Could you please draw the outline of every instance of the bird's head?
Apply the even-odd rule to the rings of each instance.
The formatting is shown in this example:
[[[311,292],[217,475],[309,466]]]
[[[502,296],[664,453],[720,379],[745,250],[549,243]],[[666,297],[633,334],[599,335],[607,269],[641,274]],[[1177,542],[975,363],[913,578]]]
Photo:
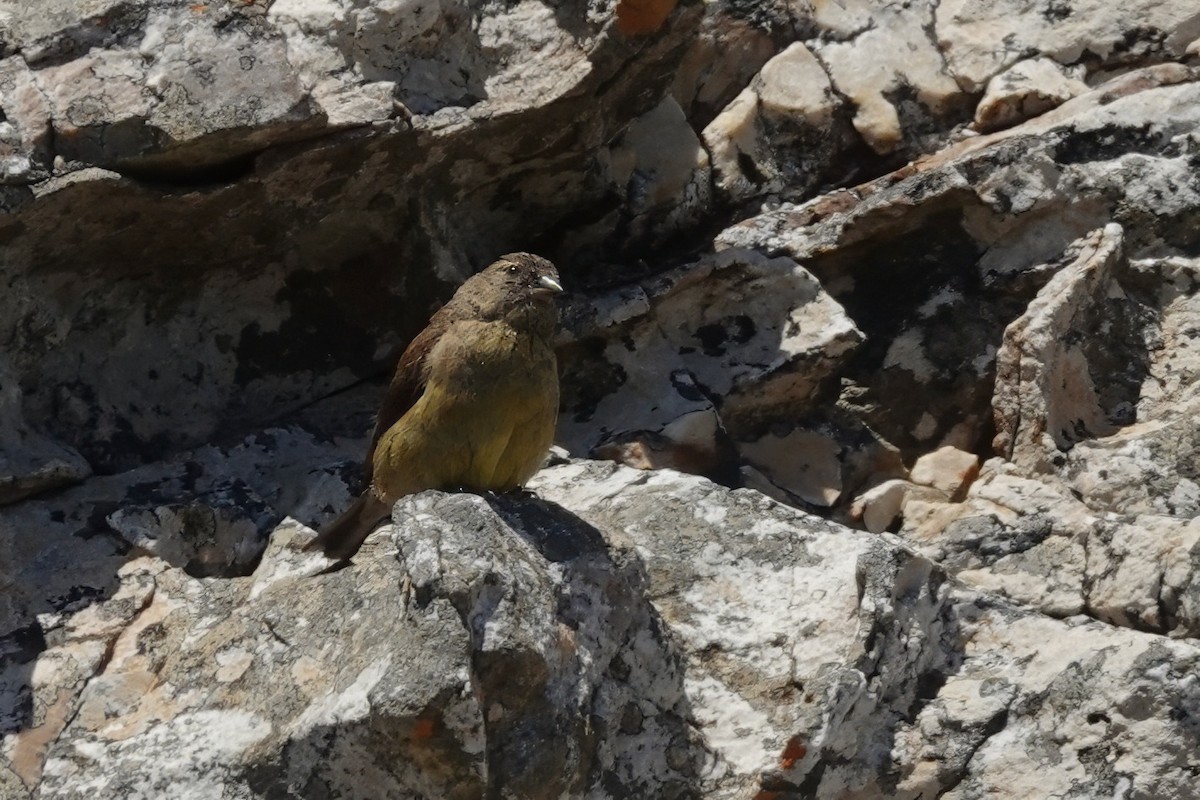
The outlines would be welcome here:
[[[557,322],[558,313],[554,298],[563,291],[556,267],[547,259],[527,253],[519,252],[502,256],[482,271],[471,278],[460,288],[460,292],[469,291],[484,318],[506,318],[517,327],[535,326],[552,328]]]

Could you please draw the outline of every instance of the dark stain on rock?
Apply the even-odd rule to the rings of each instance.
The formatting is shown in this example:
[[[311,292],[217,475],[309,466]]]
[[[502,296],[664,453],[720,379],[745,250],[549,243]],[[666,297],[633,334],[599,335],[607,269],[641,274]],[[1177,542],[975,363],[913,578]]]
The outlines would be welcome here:
[[[97,587],[82,585],[74,585],[64,594],[48,598],[48,604],[57,612],[73,612],[90,605],[95,601],[104,598],[108,593],[104,587]]]
[[[1070,129],[1064,133],[1052,151],[1052,160],[1061,165],[1065,165],[1115,160],[1129,154],[1142,154],[1158,158],[1175,158],[1182,154],[1182,144],[1175,140],[1175,133],[1169,129],[1152,127],[1150,122],[1138,127],[1116,124],[1085,131]]]
[[[38,42],[39,47],[23,54],[29,64],[44,67],[66,63],[83,55],[93,49],[115,48],[122,45],[135,46],[144,37],[144,27],[151,5],[131,0],[106,7],[103,14],[84,17],[74,24],[55,31]]]
[[[15,673],[11,682],[6,683],[6,691],[0,697],[0,735],[19,733],[31,723],[34,717],[33,691],[30,685],[30,678]],[[44,632],[39,622],[34,621],[28,625],[0,636],[0,662],[9,665],[31,663],[47,646]]]
[[[796,25],[792,10],[789,5],[779,0],[727,0],[721,5],[724,12],[734,19],[741,20],[756,28],[774,36],[786,36],[793,33]]]
[[[676,370],[669,375],[671,383],[676,392],[685,399],[694,402],[708,402],[709,398],[691,373],[685,370]]]
[[[693,337],[698,340],[705,355],[713,357],[723,356],[725,352],[725,343],[729,339],[729,335],[724,326],[716,322],[701,326],[694,332]]]
[[[8,663],[25,663],[35,658],[46,649],[47,643],[44,631],[40,623],[35,620],[28,625],[11,631],[0,637],[0,651]],[[0,733],[5,730],[0,726]]]
[[[743,344],[753,338],[757,332],[757,327],[751,318],[745,315],[739,315],[730,318],[731,327],[730,338],[735,342],[739,344]]]
[[[135,640],[136,651],[141,655],[154,655],[166,641],[168,636],[167,627],[161,622],[154,622],[143,628],[138,634]]]
[[[747,153],[739,151],[736,158],[739,170],[746,178],[749,181],[757,186],[761,186],[767,183],[768,179],[758,167],[753,158]]]
[[[1051,23],[1059,22],[1070,17],[1073,10],[1070,4],[1067,0],[1050,0],[1045,8],[1041,12],[1042,17],[1047,21]]]

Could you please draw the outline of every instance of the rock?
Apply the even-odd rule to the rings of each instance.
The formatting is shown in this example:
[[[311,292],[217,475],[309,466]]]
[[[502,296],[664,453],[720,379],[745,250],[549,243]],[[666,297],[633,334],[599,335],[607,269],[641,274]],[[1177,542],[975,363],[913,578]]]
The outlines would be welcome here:
[[[969,584],[1059,617],[1085,613],[1114,624],[1181,637],[1195,637],[1200,630],[1199,603],[1194,585],[1196,542],[1193,519],[1137,513],[1135,507],[1096,514],[1059,479],[1051,476],[1030,477],[1013,464],[989,460],[962,503],[949,503],[946,498],[906,496],[898,535]]]
[[[607,154],[611,183],[624,188],[629,200],[626,207],[628,247],[677,234],[694,226],[712,208],[709,156],[675,100],[668,96],[655,108],[633,121]]]
[[[1030,53],[1040,53],[1061,64],[1085,63],[1091,72],[1180,59],[1189,43],[1200,33],[1200,20],[1188,3],[1160,3],[1149,0],[1135,0],[1117,5],[1094,0],[1069,0],[1040,8],[1016,0],[980,5],[964,0],[953,0],[939,5],[935,34],[944,45],[947,66],[969,92],[981,90],[991,78]],[[1002,49],[995,45],[1002,40],[1007,45]]]
[[[975,452],[991,434],[992,398],[990,383],[1005,327],[1019,316],[1052,274],[1077,256],[1072,243],[1111,223],[1138,227],[1137,242],[1125,244],[1126,259],[1138,260],[1158,248],[1191,247],[1188,223],[1198,197],[1187,182],[1166,177],[1186,170],[1186,156],[1161,153],[1144,162],[1121,145],[1103,145],[1164,121],[1163,113],[1189,131],[1198,123],[1189,100],[1198,88],[1174,68],[1153,68],[1115,81],[1018,127],[964,142],[889,177],[803,205],[783,205],[736,224],[718,235],[717,247],[786,254],[804,264],[843,307],[866,337],[835,396],[825,395],[901,450],[908,462],[944,444]],[[1125,414],[1146,348],[1137,341],[1152,306],[1140,290],[1127,297],[1103,300],[1120,311],[1111,373],[1103,390],[1103,413]],[[1145,175],[1157,188],[1148,191],[1134,175]]]
[[[744,459],[796,502],[819,508],[833,508],[864,485],[886,480],[906,474],[900,454],[895,448],[868,429],[841,418],[816,414],[799,420],[795,427],[787,432],[781,423],[757,439],[746,439],[736,443]]]
[[[734,201],[761,194],[807,195],[828,173],[838,149],[834,132],[838,104],[824,69],[810,50],[801,43],[795,43],[766,63],[753,82],[704,129],[703,137],[713,159],[717,188]]]
[[[897,8],[851,0],[819,4],[757,3],[751,11],[731,2],[709,3],[699,39],[685,59],[674,92],[696,128],[705,130],[720,188],[734,201],[776,193],[798,202],[831,177],[860,170],[875,174],[895,167],[899,154],[910,158],[938,150],[975,115],[977,130],[994,131],[1040,114],[1119,72],[1164,61],[1181,60],[1200,29],[1190,5],[1180,2],[1096,8],[1083,0],[1067,0],[1042,13],[1016,3],[980,10],[963,3],[913,2]],[[721,52],[738,52],[739,59],[721,59]],[[1072,65],[1070,78],[1059,65]],[[1008,44],[997,49],[998,36]],[[770,96],[784,100],[778,108]]]
[[[919,458],[914,464],[908,479],[915,484],[934,487],[944,492],[950,497],[962,494],[979,473],[979,458],[973,454],[947,446]]]
[[[349,568],[320,575],[293,557],[309,533],[284,525],[254,578],[199,580],[148,558],[131,562],[121,573],[128,589],[82,614],[38,663],[73,664],[90,641],[110,655],[90,662],[50,715],[7,735],[5,753],[21,753],[16,784],[57,797],[202,789],[234,796],[322,790],[358,796],[438,795],[738,797],[764,791],[837,795],[850,785],[863,792],[967,792],[1026,780],[1010,764],[1040,752],[1056,764],[1040,781],[1094,794],[1110,784],[1111,772],[1096,769],[1091,748],[1119,748],[1132,755],[1115,767],[1125,779],[1165,797],[1185,786],[1194,755],[1188,719],[1200,709],[1188,678],[1200,655],[1194,645],[1080,619],[1054,620],[948,583],[936,565],[876,537],[854,532],[761,498],[665,470],[649,474],[596,462],[551,467],[534,482],[542,500],[424,493],[399,502],[390,526],[374,534]],[[52,690],[44,668],[29,689],[40,699]],[[1062,740],[1037,735],[1045,729],[1065,733]],[[1137,746],[1153,734],[1162,747]]]
[[[994,459],[987,461],[962,502],[949,502],[948,496],[931,489],[924,494],[911,493],[905,500],[899,537],[970,585],[1011,598],[1015,602],[1061,618],[1084,613],[1089,540],[1099,520],[1063,486],[1052,478],[1030,476],[1009,463]]]
[[[21,409],[22,394],[12,374],[0,359],[0,507],[36,494],[78,482],[91,474],[90,465],[73,449],[30,429],[24,419]]]
[[[201,498],[186,504],[161,505],[151,509],[120,509],[107,517],[109,525],[134,546],[155,555],[172,564],[182,565],[189,573],[200,577],[243,574],[256,562],[265,540],[265,531],[269,531],[275,520],[274,512],[240,481],[232,481],[215,488],[216,499]]]
[[[1025,121],[1060,105],[1064,102],[1089,90],[1087,84],[1067,74],[1059,64],[1047,58],[1038,58],[1019,62],[990,80],[985,93],[975,113],[974,127],[981,132],[992,132]]]
[[[636,179],[615,187],[596,159],[633,121],[662,104],[701,14],[697,4],[658,4],[633,35],[619,31],[615,6],[591,15],[584,5],[557,9],[535,2],[476,8],[463,3],[323,2],[100,3],[57,0],[50,7],[12,9],[0,34],[0,238],[5,254],[0,267],[0,338],[24,393],[22,413],[28,424],[79,452],[101,473],[124,471],[223,436],[238,438],[320,398],[388,371],[387,353],[413,335],[455,284],[499,253],[533,247],[532,240],[571,225],[614,196],[646,188]],[[650,237],[689,217],[659,203],[638,207]],[[599,240],[619,243],[621,234],[608,230]],[[566,280],[578,287],[584,266]]]
[[[749,85],[763,65],[782,49],[782,44],[796,36],[796,9],[786,0],[770,0],[749,5],[733,0],[716,0],[705,5],[705,13],[698,31],[676,72],[672,94],[696,130],[702,130],[740,93]],[[737,53],[737,58],[726,58],[729,53]]]
[[[103,51],[39,70],[37,79],[48,99],[58,154],[67,161],[137,171],[200,172],[272,145],[303,138],[324,127],[320,114],[287,61],[283,37],[255,35],[237,25],[220,30],[197,20],[210,14],[207,9],[198,13],[187,10],[149,14],[145,23],[144,36],[139,48]]]
[[[0,183],[16,185],[25,184],[48,177],[51,168],[50,111],[46,98],[38,86],[34,74],[20,57],[8,57],[0,61],[0,86],[2,90],[0,104],[5,118],[0,124]]]
[[[386,0],[48,1],[0,8],[0,501],[0,722],[0,797],[757,797],[1192,797],[1200,767],[1200,578],[1200,335],[1200,87],[1195,3],[833,3],[631,0],[609,3],[420,3]],[[556,259],[569,292],[564,307],[561,446],[523,495],[428,494],[403,499],[348,566],[301,548],[359,489],[359,461],[394,353],[471,270],[517,248]]]
[[[813,17],[825,34],[814,46],[814,52],[828,71],[835,92],[847,99],[853,111],[852,125],[870,150],[885,156],[906,146],[921,150],[919,131],[932,119],[942,124],[960,114],[965,98],[952,73],[946,70],[940,48],[945,46],[934,38],[934,28],[944,12],[938,3],[921,0],[901,8],[858,1],[841,4],[827,3],[814,6]]]
[[[913,485],[907,481],[898,479],[892,479],[883,482],[856,497],[850,508],[850,517],[872,533],[881,533],[889,528],[900,515],[907,495]]]
[[[1115,353],[1116,370],[1106,361],[1100,364],[1103,376],[1121,376],[1128,388],[1113,410],[1122,426],[1113,436],[1080,442],[1066,454],[1058,471],[1082,500],[1095,510],[1134,515],[1163,515],[1188,520],[1200,512],[1200,471],[1195,460],[1197,394],[1194,376],[1196,367],[1191,334],[1196,322],[1195,292],[1190,289],[1196,266],[1192,260],[1164,259],[1131,264],[1124,280],[1133,296],[1106,313],[1133,308],[1133,300],[1140,298],[1140,315],[1149,319],[1140,329],[1125,333],[1125,345]]]
[[[572,343],[563,356],[565,417],[559,431],[560,439],[572,453],[590,453],[611,443],[619,447],[633,439],[656,442],[656,450],[670,449],[670,441],[689,452],[673,458],[719,463],[725,434],[735,441],[755,441],[780,411],[803,409],[822,381],[859,344],[860,334],[805,270],[788,259],[766,259],[756,254],[727,252],[595,301],[568,322]],[[571,392],[574,385],[587,386],[587,393]]]
[[[1038,471],[1048,468],[1058,456],[1082,439],[1106,437],[1114,433],[1122,422],[1121,409],[1129,406],[1129,398],[1138,390],[1143,369],[1138,367],[1137,355],[1145,356],[1138,315],[1123,312],[1130,305],[1117,280],[1123,257],[1123,229],[1113,223],[1083,239],[1068,252],[1077,256],[1044,286],[1023,316],[1007,326],[998,355],[994,403],[997,433],[994,449],[1016,464]],[[1101,385],[1102,377],[1111,380],[1111,365],[1122,365],[1138,373],[1112,387]],[[1103,327],[1107,337],[1089,348],[1081,333]],[[1135,351],[1132,359],[1123,352],[1128,347]]]

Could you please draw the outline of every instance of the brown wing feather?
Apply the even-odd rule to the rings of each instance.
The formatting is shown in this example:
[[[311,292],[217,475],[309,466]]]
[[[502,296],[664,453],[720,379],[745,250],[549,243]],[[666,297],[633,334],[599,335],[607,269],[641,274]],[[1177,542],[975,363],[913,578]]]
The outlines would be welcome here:
[[[369,486],[373,476],[373,461],[375,450],[382,435],[406,413],[420,398],[424,390],[426,377],[424,368],[427,355],[454,320],[455,314],[445,313],[450,306],[445,306],[432,317],[428,325],[408,346],[400,357],[376,419],[376,423],[363,465],[364,485]]]

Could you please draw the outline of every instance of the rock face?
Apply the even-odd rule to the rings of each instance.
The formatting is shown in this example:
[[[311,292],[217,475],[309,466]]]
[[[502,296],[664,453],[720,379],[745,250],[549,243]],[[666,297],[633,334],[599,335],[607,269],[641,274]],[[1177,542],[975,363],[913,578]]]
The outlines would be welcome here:
[[[1013,785],[1012,764],[1040,760],[1056,768],[1007,790],[1035,795],[1049,784],[1087,798],[1132,785],[1148,796],[1185,796],[1194,782],[1200,706],[1194,679],[1200,648],[1078,617],[1059,621],[953,583],[942,568],[887,538],[856,532],[777,504],[750,490],[730,491],[700,478],[583,462],[548,469],[534,483],[541,500],[424,493],[397,504],[394,526],[374,534],[349,568],[321,574],[325,559],[296,549],[312,532],[285,522],[253,577],[216,581],[193,578],[144,556],[123,566],[119,593],[75,616],[43,654],[31,681],[35,711],[29,727],[8,738],[12,789],[31,782],[50,797],[161,795],[404,797],[561,796],[741,797],[763,792],[789,796],[975,796]],[[70,673],[80,682],[74,694],[60,691]]]
[[[117,471],[220,436],[251,431],[280,415],[382,369],[389,346],[420,331],[434,298],[500,252],[528,248],[576,210],[609,202],[604,149],[634,118],[658,105],[699,14],[694,4],[657,3],[659,24],[626,36],[614,16],[576,1],[553,7],[533,1],[492,7],[460,2],[112,2],[57,0],[51,5],[8,4],[0,15],[0,157],[2,161],[0,340],[8,343],[0,369],[15,376],[29,424],[80,451],[99,471]]]
[[[0,797],[684,798],[1195,798],[1200,777],[1200,338],[1200,13],[1193,2],[841,2],[253,0],[49,0],[0,8]],[[498,254],[522,248],[554,258],[570,293],[563,309],[560,450],[523,496],[426,493],[407,498],[349,565],[332,564],[300,546],[349,502],[389,361],[455,283]]]

